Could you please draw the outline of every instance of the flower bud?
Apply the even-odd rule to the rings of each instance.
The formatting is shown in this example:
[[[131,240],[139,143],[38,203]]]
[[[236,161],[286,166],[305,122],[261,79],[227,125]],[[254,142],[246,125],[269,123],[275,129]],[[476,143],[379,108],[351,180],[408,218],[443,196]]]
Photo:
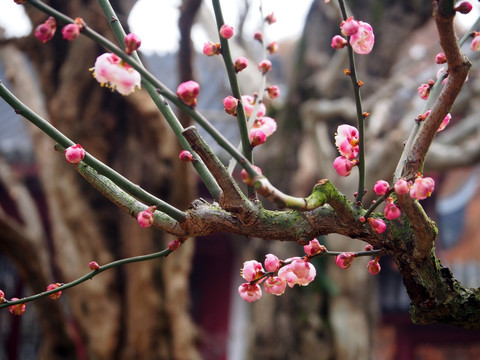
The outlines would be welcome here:
[[[438,64],[442,64],[446,63],[446,57],[444,53],[438,53],[435,58],[435,62]]]
[[[235,97],[231,96],[227,96],[227,97],[223,99],[223,103],[225,112],[231,115],[235,116],[237,115],[237,111],[238,101]]]
[[[257,280],[263,275],[264,275],[264,270],[261,263],[255,260],[251,260],[249,261],[245,261],[241,270],[241,275],[246,281],[251,282]]]
[[[257,284],[243,283],[238,289],[239,295],[240,295],[242,299],[248,302],[252,302],[256,301],[260,299],[262,295],[261,287]]]
[[[386,229],[386,227],[385,222],[381,219],[373,218],[369,218],[368,221],[371,227],[373,232],[379,234],[383,233]]]
[[[306,254],[312,256],[316,254],[325,252],[326,250],[325,246],[320,244],[318,240],[315,237],[314,239],[310,241],[308,245],[306,245],[303,247]]]
[[[266,88],[268,95],[271,99],[273,99],[279,97],[280,93],[280,88],[279,90],[278,86],[273,85]]]
[[[383,180],[378,180],[375,184],[373,189],[376,195],[381,196],[386,195],[389,190],[389,183]]]
[[[339,35],[335,35],[332,39],[331,43],[331,47],[334,49],[341,49],[345,47],[348,43],[346,39]]]
[[[56,21],[54,17],[50,16],[45,22],[37,26],[34,32],[35,37],[44,43],[52,39],[55,33],[56,29]]]
[[[470,48],[472,51],[479,52],[480,50],[480,37],[478,33],[477,32],[473,39],[471,43]]]
[[[16,316],[19,316],[24,314],[26,309],[26,303],[22,303],[20,304],[19,304],[8,306],[10,313]],[[15,301],[19,300],[19,299],[14,297],[9,301]]]
[[[203,52],[206,56],[210,56],[219,55],[221,47],[220,44],[216,43],[209,41],[211,42],[208,42],[204,43]]]
[[[342,34],[345,36],[350,36],[355,35],[358,31],[360,27],[360,26],[359,22],[353,19],[353,17],[351,17],[346,20],[342,22],[340,26]]]
[[[279,48],[278,43],[276,42],[271,42],[268,46],[267,44],[267,48],[266,48],[269,53],[269,54],[273,54],[277,52]]]
[[[61,297],[62,291],[58,291],[58,292],[53,293],[49,295],[48,295],[51,299],[56,300]],[[53,290],[61,286],[63,284],[58,283],[54,283],[47,286],[47,291]]]
[[[84,149],[82,148],[80,144],[75,144],[65,149],[65,156],[66,160],[70,163],[77,164],[84,159],[86,153]]]
[[[394,188],[395,192],[399,195],[403,195],[409,193],[410,189],[410,185],[408,183],[405,179],[400,179],[395,183]]]
[[[146,228],[151,226],[153,224],[154,218],[154,212],[156,209],[155,205],[145,210],[139,212],[137,216],[137,220],[139,224],[142,228]]]
[[[277,20],[273,12],[272,13],[268,15],[265,17],[265,21],[270,25],[276,22]]]
[[[346,177],[347,176],[349,176],[353,167],[356,163],[355,162],[350,160],[343,156],[339,156],[334,160],[333,164],[333,168],[334,167],[338,175]]]
[[[234,68],[236,73],[240,72],[248,66],[248,61],[245,57],[241,57],[241,56],[237,58],[234,63]]]
[[[135,51],[141,46],[141,40],[139,36],[133,33],[129,33],[125,38],[124,40],[125,48],[125,52],[130,55]]]
[[[225,24],[223,25],[222,25],[219,31],[220,35],[224,38],[226,39],[230,39],[234,34],[234,29],[232,26]]]
[[[263,131],[256,129],[252,129],[249,134],[250,143],[252,147],[254,147],[263,144],[266,140],[267,136],[266,135]]]
[[[367,268],[370,273],[370,274],[375,275],[379,273],[381,269],[381,267],[379,263],[378,264],[379,258],[380,257],[376,257],[375,259],[370,261],[367,265]]]
[[[0,304],[4,302],[5,298],[4,292],[1,290],[0,291]]]
[[[271,70],[272,64],[270,60],[266,59],[264,60],[263,60],[258,64],[258,68],[264,76],[267,72]]]
[[[191,81],[184,82],[179,85],[177,89],[177,95],[179,99],[187,105],[192,107],[196,106],[197,102],[197,98],[199,93],[199,88],[200,90],[199,84],[194,81],[190,80]]]
[[[93,271],[99,270],[100,267],[97,262],[93,261],[89,263],[89,268]]]
[[[335,258],[335,262],[340,268],[344,269],[348,269],[357,255],[355,253],[351,252],[345,252],[338,254]]]
[[[385,218],[389,220],[393,220],[401,216],[401,211],[398,205],[394,204],[392,199],[388,197],[388,200],[385,206],[384,210],[384,214]]]
[[[265,262],[264,260],[265,270],[268,272],[277,272],[280,267],[281,263],[278,257],[273,254],[267,254],[266,257]]]
[[[263,41],[263,35],[262,33],[257,31],[257,32],[254,33],[254,39],[260,42],[261,44]]]
[[[279,277],[277,276],[272,276],[268,277],[264,284],[264,286],[266,293],[276,295],[278,296],[283,294],[286,288],[287,283]]]
[[[173,251],[179,248],[179,247],[181,243],[177,238],[176,240],[170,241],[168,245],[169,250]]]
[[[240,173],[241,177],[242,180],[245,184],[250,186],[254,184],[254,182],[252,178],[250,176],[245,169],[242,169],[241,174]],[[252,166],[260,176],[261,174],[262,176],[262,172],[260,168],[254,165]]]
[[[468,14],[472,9],[472,5],[470,2],[466,1],[465,1],[461,3],[454,9],[454,10],[462,14]]]
[[[70,24],[68,24],[62,28],[62,35],[63,39],[70,41],[72,41],[78,37],[80,33],[80,29],[79,25],[72,23]]]
[[[194,161],[193,155],[188,151],[186,150],[182,150],[179,155],[179,159],[185,162],[190,162]]]

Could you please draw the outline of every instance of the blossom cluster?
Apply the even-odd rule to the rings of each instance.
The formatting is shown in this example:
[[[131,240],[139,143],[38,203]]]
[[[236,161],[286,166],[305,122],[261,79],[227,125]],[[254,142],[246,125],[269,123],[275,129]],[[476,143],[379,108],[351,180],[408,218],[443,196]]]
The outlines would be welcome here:
[[[362,54],[362,55],[369,54],[373,49],[375,38],[371,25],[365,22],[355,20],[352,16],[341,23],[340,27],[342,35],[350,39],[348,41],[340,35],[335,35],[332,39],[331,46],[335,49],[340,49],[345,47],[349,43],[355,53]]]

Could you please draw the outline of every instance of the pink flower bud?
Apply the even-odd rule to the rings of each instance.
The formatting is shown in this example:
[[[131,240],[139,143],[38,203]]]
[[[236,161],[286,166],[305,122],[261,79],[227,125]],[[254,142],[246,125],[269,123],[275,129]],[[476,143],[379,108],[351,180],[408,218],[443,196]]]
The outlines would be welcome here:
[[[472,51],[479,52],[480,50],[480,37],[478,33],[474,36],[474,37],[471,43],[470,48]]]
[[[266,271],[271,272],[277,272],[280,267],[281,263],[278,257],[272,254],[267,254],[264,263]]]
[[[245,169],[242,169],[241,174],[240,173],[242,181],[247,185],[251,186],[254,185],[254,181],[253,180],[250,176]],[[262,173],[262,172],[260,168],[254,165],[253,166],[253,167],[260,176]]]
[[[348,269],[357,255],[355,253],[351,252],[345,252],[338,254],[335,258],[335,262],[340,268],[344,269]]]
[[[75,144],[65,149],[65,156],[66,160],[70,163],[77,164],[84,159],[86,153],[84,149],[82,148],[80,144]]]
[[[364,55],[369,53],[372,51],[374,44],[374,39],[375,39],[372,27],[367,23],[359,21],[359,26],[358,30],[355,34],[350,37],[350,44],[354,52],[358,54]]]
[[[191,81],[184,82],[179,85],[177,89],[177,95],[179,99],[187,105],[192,107],[196,106],[197,102],[197,98],[199,93],[199,88],[200,90],[199,84],[194,81],[190,80]]]
[[[237,58],[234,63],[234,68],[236,72],[237,73],[241,71],[247,67],[248,65],[248,61],[245,57],[241,57],[241,56]]]
[[[373,218],[369,218],[368,221],[371,227],[373,232],[379,234],[383,233],[386,229],[386,227],[385,222],[381,219]]]
[[[343,156],[339,156],[334,160],[333,165],[334,168],[339,176],[345,176],[343,177],[349,176],[354,165],[354,161],[352,161]]]
[[[254,39],[260,42],[261,44],[263,41],[263,34],[260,32],[255,32],[254,35]]]
[[[339,35],[335,35],[332,39],[331,43],[331,47],[334,49],[341,49],[345,47],[348,43],[343,37]]]
[[[278,43],[276,42],[271,42],[268,46],[267,44],[267,48],[266,48],[269,53],[269,54],[273,54],[277,52],[279,48]]]
[[[271,70],[272,64],[270,60],[266,59],[264,60],[263,60],[259,63],[258,64],[258,68],[264,76],[267,72]]]
[[[367,244],[365,247],[365,251],[373,251],[374,249],[372,245],[371,244]]]
[[[267,137],[265,133],[261,130],[256,129],[252,129],[249,134],[249,138],[251,146],[254,147],[255,147],[264,143],[265,142]]]
[[[455,11],[456,11],[463,14],[468,14],[472,9],[472,4],[469,2],[465,1],[461,3],[456,7],[455,6]]]
[[[320,244],[318,240],[315,237],[314,239],[310,241],[308,245],[306,245],[303,247],[306,254],[312,256],[316,254],[322,253],[326,251],[326,250],[325,246]]]
[[[185,162],[193,162],[194,160],[193,156],[190,152],[186,150],[182,150],[179,154],[179,159]]]
[[[420,176],[416,178],[414,183],[410,190],[410,197],[416,199],[421,200],[425,199],[430,196],[434,190],[435,183],[433,179],[429,177],[424,178]]]
[[[346,20],[342,22],[340,26],[342,34],[345,36],[351,36],[356,34],[359,30],[360,26],[359,22],[353,19],[353,17],[351,17]]]
[[[376,259],[370,261],[367,265],[367,268],[370,273],[370,274],[375,275],[379,273],[381,269],[381,267],[379,263],[378,264],[379,257],[374,258]]]
[[[206,56],[210,56],[219,55],[221,47],[220,44],[216,43],[209,41],[211,42],[208,42],[204,43],[203,52]]]
[[[389,220],[393,220],[401,216],[401,211],[399,207],[395,204],[394,204],[392,199],[390,198],[389,198],[385,206],[384,210],[384,214],[385,218]]]
[[[4,302],[5,300],[5,296],[3,291],[1,289],[0,292],[0,304]]]
[[[436,63],[438,64],[442,64],[446,63],[446,57],[444,53],[438,53],[435,58]]]
[[[174,251],[180,247],[181,243],[177,238],[176,240],[170,241],[168,245],[169,250]]]
[[[375,184],[373,189],[376,195],[381,196],[386,195],[389,189],[389,183],[383,180],[378,180]]]
[[[236,116],[237,112],[238,101],[235,97],[231,96],[227,96],[227,97],[223,99],[223,103],[225,112],[231,115]]]
[[[8,306],[10,313],[16,316],[19,316],[24,314],[26,309],[26,303],[22,303],[20,304],[19,304]],[[10,300],[11,301],[15,301],[19,300],[19,299],[15,297]]]
[[[225,24],[223,25],[222,25],[219,31],[220,35],[224,38],[226,39],[230,39],[234,34],[234,29],[232,26]]]
[[[443,120],[439,127],[437,131],[438,132],[442,131],[449,123],[451,119],[451,115],[452,114],[448,113]]]
[[[406,194],[410,192],[410,186],[406,180],[404,179],[398,179],[394,186],[395,191],[398,195],[402,195]]]
[[[252,302],[256,301],[260,299],[262,295],[261,287],[257,284],[250,285],[249,283],[243,283],[238,289],[239,295],[240,295],[242,299],[248,302]]]
[[[135,51],[141,46],[141,40],[139,36],[133,33],[129,33],[125,38],[124,40],[125,48],[125,52],[130,55]]]
[[[278,296],[283,294],[286,288],[287,283],[279,277],[277,276],[272,276],[268,277],[264,284],[264,286],[266,293],[276,295]]]
[[[49,295],[48,295],[51,299],[56,300],[61,297],[62,291],[58,291],[58,292],[53,293]],[[58,283],[54,283],[47,286],[47,291],[53,290],[61,286],[63,284]]]
[[[264,271],[261,263],[255,260],[252,260],[244,262],[243,267],[241,270],[241,275],[247,282],[251,282],[256,280],[259,279],[263,274],[264,276]]]
[[[427,84],[423,84],[419,86],[417,90],[418,90],[418,94],[422,100],[427,100],[431,90],[431,86]]]
[[[80,33],[80,28],[77,24],[71,23],[72,24],[68,24],[62,28],[62,35],[63,39],[65,39],[69,41],[72,41],[78,37]]]
[[[155,205],[145,210],[139,212],[137,216],[137,220],[139,224],[142,228],[146,228],[151,226],[153,224],[154,220],[154,212],[156,209]]]
[[[273,12],[272,13],[268,15],[265,17],[265,21],[270,25],[276,22],[277,20]]]
[[[89,268],[93,271],[99,270],[100,268],[99,264],[97,262],[93,261],[89,263]]]
[[[271,99],[273,99],[279,97],[280,93],[280,88],[279,90],[278,86],[273,85],[266,88],[268,95]]]
[[[52,39],[55,33],[56,29],[56,20],[51,15],[45,22],[37,26],[34,32],[35,37],[44,43]]]

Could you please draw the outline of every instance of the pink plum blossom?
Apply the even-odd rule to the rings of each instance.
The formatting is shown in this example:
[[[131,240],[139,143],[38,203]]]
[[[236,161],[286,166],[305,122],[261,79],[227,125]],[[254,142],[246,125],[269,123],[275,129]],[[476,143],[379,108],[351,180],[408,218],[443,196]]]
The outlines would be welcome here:
[[[381,269],[381,267],[378,261],[379,261],[379,257],[375,257],[375,259],[368,262],[370,263],[367,264],[367,268],[370,273],[370,274],[375,275],[379,273]]]
[[[334,49],[341,49],[345,47],[348,43],[346,39],[339,35],[335,35],[332,39],[331,43],[331,47]]]
[[[173,251],[178,249],[181,244],[180,240],[176,239],[171,241],[170,241],[168,245],[169,250]]]
[[[46,290],[48,291],[53,290],[61,286],[63,284],[58,283],[55,283],[48,285]],[[56,300],[61,297],[62,291],[58,291],[58,292],[53,293],[49,295],[50,298],[54,300]]]
[[[479,33],[476,33],[470,45],[470,49],[473,51],[478,52],[480,51],[480,38]]]
[[[178,86],[177,91],[177,95],[179,99],[187,105],[192,107],[196,106],[197,102],[197,98],[199,94],[200,87],[198,83],[192,80],[190,80],[182,83]]]
[[[335,256],[335,262],[340,268],[344,269],[348,269],[351,265],[353,261],[356,257],[357,256],[355,253],[351,252],[343,252]]]
[[[276,131],[277,127],[276,121],[273,118],[269,117],[263,116],[256,119],[252,127],[252,131],[255,130],[259,130],[265,133],[265,134],[268,138],[270,136]]]
[[[10,313],[16,316],[19,316],[24,314],[26,310],[26,303],[21,303],[19,304],[8,306]],[[15,301],[19,300],[19,299],[15,297],[10,300],[11,301]]]
[[[78,37],[80,33],[80,26],[74,23],[69,23],[71,24],[68,24],[62,28],[62,35],[63,39],[70,41],[72,41]]]
[[[267,254],[264,263],[266,271],[271,272],[275,272],[280,268],[281,262],[278,257],[273,254]]]
[[[399,195],[403,195],[409,193],[410,191],[410,186],[408,182],[404,179],[400,179],[395,183],[394,188],[395,192]]]
[[[182,161],[186,162],[190,162],[194,161],[193,155],[192,155],[190,151],[186,150],[182,150],[179,154],[179,159]]]
[[[337,132],[335,138],[335,143],[341,155],[349,159],[354,159],[357,155],[359,151],[359,144],[358,146],[359,138],[359,134],[358,130],[354,127],[349,125],[344,124],[337,127]]]
[[[347,20],[343,21],[342,22],[340,26],[342,34],[345,36],[350,36],[354,35],[359,31],[360,25],[358,21],[354,20],[354,18],[350,16]]]
[[[155,205],[145,210],[139,212],[137,216],[137,220],[139,224],[142,228],[146,228],[151,226],[153,224],[154,218],[154,212],[156,209]]]
[[[256,129],[252,129],[249,133],[249,137],[250,143],[252,147],[255,147],[264,143],[265,142],[267,137],[263,130]]]
[[[319,253],[325,252],[326,250],[325,246],[320,244],[318,240],[315,238],[308,243],[310,244],[308,244],[303,247],[306,254],[312,256]]]
[[[5,295],[3,291],[1,289],[0,292],[0,304],[4,302],[5,300]]]
[[[252,96],[248,95],[242,95],[241,100],[242,98],[242,103],[247,117],[250,117],[254,109],[256,101],[256,98]],[[256,116],[257,117],[261,117],[265,115],[266,111],[265,105],[262,103],[260,103]]]
[[[230,95],[223,99],[223,103],[225,112],[236,117],[237,113],[238,100],[234,97]]]
[[[93,261],[89,263],[89,268],[93,271],[99,270],[100,267],[98,263],[94,261]]]
[[[279,51],[279,46],[277,42],[275,41],[267,45],[266,49],[269,53],[270,54],[274,54]]]
[[[244,283],[243,282],[238,289],[239,294],[243,300],[247,301],[248,302],[252,302],[256,301],[260,299],[262,295],[261,287],[257,284]]]
[[[386,225],[384,221],[382,219],[374,218],[369,218],[368,221],[371,227],[373,232],[379,234],[383,233],[386,229]]]
[[[203,52],[206,56],[210,56],[219,55],[221,47],[220,44],[209,41],[209,42],[204,43]]]
[[[65,156],[66,160],[70,163],[77,164],[84,159],[84,158],[86,154],[85,150],[82,148],[80,144],[75,144],[65,149]]]
[[[389,187],[390,187],[388,182],[383,180],[378,180],[375,184],[373,189],[376,195],[381,196],[385,195],[389,191]]]
[[[279,277],[277,276],[269,276],[264,283],[264,286],[266,293],[276,295],[278,296],[283,294],[286,288],[287,283]]]
[[[416,178],[414,183],[410,190],[410,197],[414,198],[415,199],[421,200],[425,199],[430,196],[434,190],[435,183],[433,179],[430,177],[426,177],[424,178],[420,176]]]
[[[435,62],[438,64],[442,64],[446,63],[446,58],[445,54],[441,52],[442,53],[438,53],[435,58]]]
[[[367,23],[359,21],[359,26],[358,30],[355,34],[350,37],[350,44],[354,52],[358,54],[364,55],[370,53],[374,45],[374,35],[372,27]]]
[[[131,94],[135,89],[141,87],[141,77],[139,73],[129,65],[122,60],[116,55],[112,53],[106,53],[97,57],[94,67],[92,69],[94,78],[102,85],[118,91],[121,94],[125,96]]]
[[[472,9],[473,8],[471,3],[467,1],[463,1],[457,6],[456,6],[454,10],[462,14],[469,14]]]
[[[336,171],[338,175],[346,177],[347,176],[349,176],[353,167],[356,163],[355,161],[350,160],[343,156],[339,156],[333,161],[333,166]]]
[[[273,85],[266,88],[266,90],[270,99],[274,99],[280,96],[280,90],[277,85]]]
[[[301,258],[297,257],[295,258],[288,259],[284,262],[292,261],[292,262],[280,268],[278,275],[279,278],[287,282],[288,286],[292,288],[295,285],[305,286],[309,284],[316,276],[316,270],[314,266],[310,263]]]
[[[223,25],[222,25],[219,31],[220,35],[224,38],[226,39],[230,39],[234,34],[234,29],[232,26],[225,24]]]
[[[237,58],[236,59],[234,63],[234,68],[236,72],[237,73],[241,71],[247,67],[248,65],[248,60],[244,57],[241,56]]]
[[[452,114],[448,113],[443,120],[439,127],[437,131],[438,132],[442,131],[449,123],[451,119],[451,115]]]
[[[271,13],[265,17],[265,21],[270,25],[276,22],[277,20],[273,12]]]
[[[271,60],[265,59],[258,63],[258,68],[263,75],[267,73],[267,72],[271,70],[272,66]]]
[[[397,218],[401,215],[401,211],[398,205],[394,204],[392,199],[388,197],[384,210],[384,214],[385,218],[389,220],[393,220]]]
[[[35,37],[44,43],[52,39],[56,31],[56,21],[54,17],[50,16],[45,22],[41,24],[36,27],[34,33]]]
[[[431,86],[427,84],[421,84],[418,88],[418,94],[422,100],[427,100],[431,90]]]
[[[249,175],[245,169],[242,169],[241,172],[241,178],[243,182],[247,185],[251,186],[255,183],[254,182],[253,178]],[[261,169],[255,165],[251,166],[255,169],[257,173],[261,175],[262,173]]]
[[[125,52],[130,55],[131,54],[138,49],[141,45],[141,40],[139,36],[133,33],[129,33],[125,38],[124,40],[125,48]]]
[[[261,44],[263,41],[263,34],[260,32],[258,31],[254,33],[254,39],[260,42]]]
[[[252,260],[244,262],[243,267],[241,271],[241,275],[247,282],[251,282],[256,280],[260,278],[264,273],[264,270],[261,263],[255,260]]]

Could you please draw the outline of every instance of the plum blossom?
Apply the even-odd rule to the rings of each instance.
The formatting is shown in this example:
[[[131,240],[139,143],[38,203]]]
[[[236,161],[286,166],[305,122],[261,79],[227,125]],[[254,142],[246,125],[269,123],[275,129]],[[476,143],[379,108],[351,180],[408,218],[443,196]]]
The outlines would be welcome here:
[[[206,56],[210,56],[219,55],[220,53],[221,48],[220,44],[209,41],[209,42],[204,43],[203,52]]]
[[[89,268],[93,271],[99,270],[100,268],[99,264],[95,261],[93,261],[89,263]]]
[[[190,162],[194,161],[194,158],[190,151],[186,150],[182,150],[179,154],[179,159],[182,161],[186,162]]]
[[[26,303],[21,303],[19,304],[8,306],[10,313],[16,316],[19,316],[24,314],[26,309]],[[19,300],[19,299],[15,297],[10,300],[11,301],[15,301]]]
[[[354,52],[358,54],[364,55],[370,53],[374,45],[374,37],[373,28],[369,24],[365,22],[359,21],[359,27],[357,32],[350,37],[350,44]]]
[[[242,103],[247,117],[250,117],[253,112],[255,106],[256,100],[256,98],[252,96],[248,95],[242,95],[241,100],[242,98]],[[265,105],[262,103],[260,103],[256,116],[257,117],[261,117],[265,115],[266,111]]]
[[[36,27],[34,33],[35,37],[44,43],[52,39],[56,31],[56,21],[54,17],[50,16],[45,22],[41,24]]]
[[[446,61],[446,55],[443,53],[441,52],[437,54],[435,58],[435,62],[438,64],[442,64],[446,63],[447,59]]]
[[[371,227],[373,232],[379,234],[383,233],[386,229],[386,225],[384,221],[382,219],[374,218],[369,218],[368,221]]]
[[[467,1],[463,1],[457,6],[456,6],[454,10],[462,14],[469,14],[473,7],[471,3]]]
[[[381,267],[378,261],[379,261],[379,257],[375,257],[375,259],[368,262],[370,263],[367,264],[367,268],[370,273],[370,274],[375,275],[379,273],[381,269]]]
[[[48,291],[53,290],[61,286],[63,284],[58,283],[55,283],[48,285],[46,290]],[[62,291],[58,291],[58,292],[53,293],[49,295],[50,298],[54,300],[56,300],[61,297]]]
[[[294,258],[288,259],[284,262],[292,261],[290,263],[280,268],[278,272],[278,277],[287,283],[291,288],[295,285],[299,285],[304,286],[308,285],[316,276],[316,269],[312,264],[301,258],[298,257]]]
[[[353,17],[349,17],[347,20],[343,21],[342,22],[340,26],[342,34],[345,36],[352,36],[356,34],[359,30],[360,26],[359,22],[355,20],[354,19]]]
[[[394,188],[395,192],[399,195],[403,195],[409,193],[410,189],[410,185],[409,184],[405,179],[400,179],[395,183]]]
[[[334,49],[341,49],[345,47],[348,43],[343,37],[339,35],[335,35],[332,39],[331,43],[331,47]]]
[[[267,86],[266,90],[270,99],[272,99],[276,98],[280,96],[280,90],[277,85],[273,85],[268,87]]]
[[[151,226],[153,224],[154,218],[154,211],[156,210],[156,206],[152,206],[147,209],[139,212],[137,216],[137,220],[139,224],[142,228],[146,228]]]
[[[356,257],[357,256],[355,253],[351,252],[342,252],[335,257],[335,262],[340,268],[344,269],[348,269],[351,265],[353,261]]]
[[[125,96],[131,94],[135,89],[141,87],[141,77],[139,73],[129,65],[122,60],[114,53],[105,53],[97,57],[94,67],[92,69],[94,78],[102,85],[118,91],[121,94]]]
[[[271,70],[272,66],[271,60],[265,59],[258,63],[258,68],[260,72],[264,75],[269,71]]]
[[[338,175],[343,176],[345,177],[350,175],[352,168],[357,164],[357,160],[350,160],[343,156],[339,156],[333,161],[333,166],[336,171]]]
[[[252,129],[249,133],[249,140],[252,147],[255,147],[264,143],[265,142],[267,137],[265,133],[261,130],[256,129]]]
[[[389,220],[393,220],[397,218],[401,215],[401,211],[398,205],[394,204],[392,198],[388,198],[384,210],[384,214],[385,218]]]
[[[326,250],[325,246],[320,244],[318,240],[315,238],[308,243],[310,244],[308,244],[303,247],[306,254],[312,256],[316,254],[325,252]]]
[[[427,84],[422,84],[417,88],[419,97],[424,100],[427,100],[431,90],[431,86]]]
[[[253,179],[244,168],[241,171],[241,178],[243,182],[247,185],[251,186],[254,184],[254,180]],[[252,167],[254,168],[257,173],[261,175],[262,174],[262,170],[258,167],[254,165]]]
[[[426,177],[424,178],[420,176],[416,178],[414,183],[410,190],[410,197],[414,198],[415,199],[421,200],[425,199],[430,196],[434,190],[435,183],[433,179],[430,177]]]
[[[280,268],[281,262],[278,257],[273,254],[267,254],[264,263],[266,271],[271,272],[275,272]]]
[[[273,12],[271,13],[265,17],[265,21],[270,25],[276,22],[277,20]]]
[[[241,275],[247,282],[251,282],[256,280],[260,278],[264,274],[264,270],[261,263],[255,260],[252,260],[244,262],[243,267],[241,271]]]
[[[135,51],[141,46],[141,40],[139,36],[133,33],[129,33],[125,38],[124,40],[125,48],[125,52],[130,55]]]
[[[475,35],[470,45],[470,49],[473,51],[478,52],[480,51],[480,33],[475,33]]]
[[[237,73],[245,69],[248,65],[248,60],[244,57],[241,56],[235,59],[234,66],[235,72]]]
[[[252,302],[256,301],[260,299],[262,295],[262,292],[260,287],[258,284],[242,283],[238,289],[238,291],[242,299],[248,302]]]
[[[276,131],[277,127],[276,121],[273,118],[269,117],[263,116],[258,118],[257,118],[252,126],[252,130],[260,130],[265,133],[267,137],[271,135]]]
[[[279,277],[277,276],[269,276],[264,283],[264,286],[266,293],[276,295],[278,296],[283,294],[286,288],[287,283]]]
[[[62,28],[62,35],[63,39],[70,41],[72,41],[78,37],[80,33],[80,27],[79,25],[75,23],[70,23],[72,24],[68,24]]]
[[[373,189],[376,195],[381,196],[386,195],[389,190],[389,184],[387,181],[383,180],[378,180],[375,184]]]
[[[279,51],[279,46],[277,42],[275,41],[267,45],[266,49],[269,53],[270,54],[274,54]]]
[[[179,99],[187,105],[192,107],[196,106],[197,102],[197,98],[199,94],[200,87],[198,83],[192,80],[190,80],[180,84],[177,89],[177,95]]]
[[[86,153],[85,151],[80,144],[75,144],[65,149],[65,157],[68,163],[77,164],[85,158]]]
[[[337,127],[337,132],[335,138],[335,144],[339,150],[340,154],[348,159],[354,159],[358,155],[359,149],[359,144],[358,146],[359,138],[359,134],[358,130],[354,127],[349,125],[344,124]]]
[[[219,31],[220,35],[224,38],[226,39],[230,39],[234,34],[234,29],[232,26],[225,24],[223,25],[222,25]]]
[[[0,292],[0,304],[4,302],[5,298],[5,295],[3,291],[1,289]]]

